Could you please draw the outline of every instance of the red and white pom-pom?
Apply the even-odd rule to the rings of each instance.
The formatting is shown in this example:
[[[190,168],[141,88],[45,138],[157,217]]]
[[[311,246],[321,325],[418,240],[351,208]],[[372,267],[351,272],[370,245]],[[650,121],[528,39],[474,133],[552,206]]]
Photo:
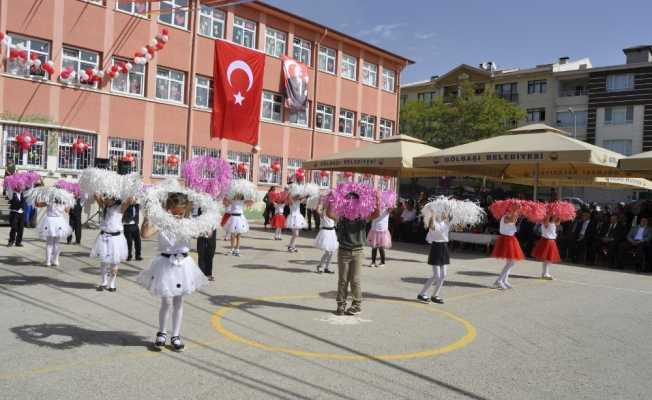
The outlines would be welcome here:
[[[570,221],[575,219],[576,213],[576,208],[572,203],[564,201],[557,201],[550,203],[546,204],[546,211],[548,216],[553,218],[558,219],[562,222]]]

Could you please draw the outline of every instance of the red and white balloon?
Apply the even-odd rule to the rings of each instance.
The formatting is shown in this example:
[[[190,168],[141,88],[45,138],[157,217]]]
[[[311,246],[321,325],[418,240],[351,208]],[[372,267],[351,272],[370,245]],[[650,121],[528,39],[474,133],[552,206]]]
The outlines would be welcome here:
[[[73,150],[77,155],[81,155],[85,152],[90,148],[90,145],[83,140],[83,138],[79,137],[78,137],[72,145]]]
[[[178,165],[179,161],[179,159],[177,155],[171,154],[173,155],[169,155],[166,159],[166,164],[171,167],[175,167]]]
[[[38,142],[38,139],[29,131],[25,130],[18,135],[15,139],[18,144],[20,149],[24,152],[29,150],[32,146]]]

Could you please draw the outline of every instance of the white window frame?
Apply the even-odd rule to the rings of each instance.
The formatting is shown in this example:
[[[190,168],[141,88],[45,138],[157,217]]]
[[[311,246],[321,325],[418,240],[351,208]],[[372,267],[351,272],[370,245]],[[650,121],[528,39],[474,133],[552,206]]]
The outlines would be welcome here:
[[[212,109],[213,101],[213,79],[197,74],[195,77],[195,100],[194,102],[196,107],[206,109]],[[201,104],[199,94],[201,93],[199,92],[206,93],[206,104]]]
[[[362,80],[363,84],[374,87],[377,87],[378,83],[378,65],[370,62],[364,61],[363,64],[363,78]]]
[[[108,137],[108,151],[111,169],[117,172],[118,166],[118,162],[125,154],[132,154],[135,159],[133,166],[132,171],[142,175],[143,149],[144,144],[142,140],[116,137]]]
[[[58,134],[58,147],[57,170],[77,171],[93,167],[97,151],[97,135],[80,133],[72,131],[60,131]],[[73,148],[73,143],[80,137],[89,146],[88,150],[80,155],[76,154]]]
[[[602,147],[609,150],[616,152],[625,156],[629,156],[632,155],[633,149],[632,150],[633,143],[632,139],[604,139],[602,142]],[[620,147],[615,144],[622,145],[623,150],[621,151]]]
[[[323,72],[335,75],[337,67],[337,50],[324,46],[319,46],[318,57],[318,69]]]
[[[261,154],[259,158],[259,165],[258,182],[262,184],[273,185],[282,185],[282,180],[283,162],[282,157],[276,156],[271,155]],[[278,172],[274,172],[271,167],[274,162],[278,161],[280,163],[281,167]]]
[[[199,35],[211,38],[218,38],[223,39],[226,25],[226,13],[218,8],[201,4],[199,16],[200,22],[198,28],[198,33]],[[219,32],[216,32],[216,23],[219,27]],[[206,32],[205,28],[207,28],[209,32]]]
[[[374,139],[375,137],[376,117],[372,115],[366,114],[361,114],[360,121],[359,136],[363,138],[370,139]],[[366,133],[367,129],[371,129],[371,134]]]
[[[529,122],[545,122],[546,120],[546,109],[544,108],[533,108],[531,109],[527,109],[526,112],[526,120]],[[543,118],[541,118],[541,113],[543,113]],[[536,115],[536,118],[533,117]]]
[[[180,167],[185,158],[185,146],[176,144],[163,143],[159,142],[154,142],[153,145],[152,168],[152,177],[178,177],[180,174]],[[167,158],[171,155],[176,155],[178,159],[177,165],[173,167],[167,164]],[[163,173],[156,172],[157,163],[163,163]]]
[[[283,121],[283,96],[280,94],[268,91],[263,91],[261,113],[261,118],[266,121],[270,121],[282,123]],[[269,114],[267,114],[266,110],[269,110]]]
[[[4,124],[2,127],[3,136],[2,145],[2,160],[6,168],[7,159],[12,159],[15,163],[16,167],[20,167],[23,169],[45,169],[47,166],[47,148],[48,138],[51,132],[50,128],[32,127],[22,125]],[[31,135],[37,138],[37,143],[33,144],[29,151],[21,151],[19,146],[15,138],[25,131],[29,131]]]
[[[188,16],[189,4],[190,0],[160,0],[159,4],[160,12],[158,22],[163,24],[186,30],[188,29],[189,15]],[[183,16],[184,20],[184,24],[177,23],[177,17]],[[162,19],[163,17],[168,15],[172,16],[171,17],[169,22]],[[170,12],[166,12],[163,6],[165,5],[169,6]]]
[[[246,179],[253,182],[253,173],[252,169],[253,163],[253,157],[252,153],[248,153],[232,151],[228,151],[227,156],[227,160],[232,168],[233,179]],[[241,175],[238,171],[238,165],[242,163],[248,165],[247,176]]]
[[[634,105],[628,105],[624,106],[606,107],[604,109],[604,125],[624,125],[633,123],[634,115]],[[628,114],[631,114],[631,118],[628,120]],[[618,118],[614,118],[614,115],[618,116]],[[621,119],[620,116],[624,116]]]
[[[193,157],[208,156],[215,158],[220,158],[221,153],[220,149],[197,146],[193,146],[192,151]]]
[[[233,37],[232,41],[244,47],[255,49],[257,48],[257,25],[256,21],[251,20],[236,16],[235,15],[233,25]],[[238,42],[236,39],[236,30],[241,30],[242,43]],[[251,34],[251,42],[249,47],[246,43],[247,34]],[[247,27],[247,23],[253,24],[253,29]]]
[[[288,123],[294,125],[302,127],[310,127],[310,110],[311,102],[308,100],[305,109],[301,111],[291,110],[293,109],[288,109]],[[305,123],[299,121],[299,115],[302,115]]]
[[[316,118],[315,125],[316,123],[316,128],[327,131],[333,131],[333,127],[334,115],[335,107],[329,105],[323,104],[317,104],[316,113]],[[329,127],[324,127],[327,116],[330,121],[329,123]],[[319,124],[320,117],[321,115],[321,124]]]
[[[295,36],[293,40],[293,52],[292,54],[294,59],[303,63],[308,66],[311,66],[312,56],[312,42],[308,40]]]
[[[267,27],[266,30],[266,39],[265,48],[266,54],[275,57],[280,58],[286,54],[287,48],[287,34],[284,32],[273,28]],[[270,44],[271,46],[271,52],[270,49]],[[281,45],[279,49],[279,44]]]
[[[41,65],[45,64],[50,58],[51,46],[51,41],[34,38],[22,35],[12,34],[7,34],[7,36],[10,40],[10,43],[5,51],[5,56],[9,54],[10,49],[14,49],[19,42],[23,43],[27,54],[27,60],[31,60],[31,55],[36,53],[41,61]],[[7,56],[5,71],[10,74],[18,76],[34,77],[48,79],[49,75],[41,66],[37,71],[33,65],[26,69],[26,64],[22,64],[18,61],[10,61]],[[33,48],[32,44],[37,42],[44,44],[44,47],[47,47],[47,51],[38,50]]]
[[[355,133],[356,113],[352,111],[344,109],[340,109],[338,123],[338,133],[349,136],[353,136]],[[347,127],[350,128],[350,132],[347,131]],[[342,123],[344,123],[344,130],[343,127]]]
[[[288,183],[296,181],[295,180],[296,171],[300,168],[302,168],[302,165],[303,161],[299,159],[288,159],[287,164],[286,171],[287,169],[287,179]]]
[[[145,2],[137,3],[133,1],[127,3],[128,0],[116,0],[116,10],[120,12],[140,16],[146,18],[148,13],[149,2]],[[130,10],[126,10],[119,7],[122,3],[122,5],[130,4]],[[136,9],[137,5],[142,5],[145,9],[141,12]]]
[[[394,121],[393,121],[386,119],[381,118],[380,120],[379,127],[379,139],[383,139],[394,135]]]
[[[90,67],[96,70],[100,70],[100,54],[97,52],[69,46],[63,46],[62,51],[61,70],[69,66],[74,64],[73,70],[76,76],[75,77],[74,82],[80,85],[87,87],[97,88],[97,82],[83,83],[79,80],[80,71],[85,70]],[[95,60],[93,61],[82,59],[83,54],[94,56]],[[76,52],[76,57],[65,53],[67,52],[71,53]],[[84,64],[84,68],[82,68],[82,64]]]
[[[116,65],[123,63],[132,62],[132,68],[128,74],[121,73],[113,79],[111,81],[111,91],[113,92],[142,97],[144,97],[145,92],[144,91],[146,83],[146,69],[145,65],[133,63],[133,60],[122,59],[117,57],[112,57],[112,65]],[[134,84],[136,79],[140,79],[140,92],[132,92],[132,84]],[[126,90],[121,90],[116,86],[126,78]]]
[[[629,91],[634,90],[634,74],[629,73],[627,74],[612,74],[607,76],[606,81],[606,90],[609,92],[625,91]],[[624,86],[619,85],[624,83]]]
[[[396,72],[396,71],[389,69],[383,67],[383,90],[388,92],[393,93],[395,92]]]
[[[312,183],[316,184],[321,188],[326,188],[330,187],[333,174],[332,173],[327,177],[322,177],[321,174],[321,170],[313,170],[311,174],[312,182]]]
[[[185,80],[186,76],[185,72],[164,67],[159,66],[157,67],[156,86],[155,97],[160,100],[168,101],[179,104],[184,104],[185,86]],[[180,100],[171,99],[172,88],[173,84],[181,84],[180,94],[181,98]],[[166,93],[167,97],[159,97],[159,85],[163,82],[167,82],[167,86]],[[181,74],[182,78],[181,80],[176,79],[171,75],[174,73]]]
[[[342,56],[341,65],[341,75],[343,78],[355,81],[357,80],[357,58],[353,56],[344,53]]]

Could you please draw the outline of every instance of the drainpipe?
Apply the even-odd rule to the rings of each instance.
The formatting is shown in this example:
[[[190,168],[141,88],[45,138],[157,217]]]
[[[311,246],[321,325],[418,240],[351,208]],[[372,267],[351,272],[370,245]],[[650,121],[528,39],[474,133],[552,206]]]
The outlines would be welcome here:
[[[194,95],[195,56],[197,37],[198,16],[200,5],[200,0],[194,0],[194,10],[191,22],[192,22],[192,37],[190,59],[190,70],[188,80],[188,90],[186,91],[187,95],[188,107],[186,129],[186,160],[189,160],[192,156],[191,138],[192,130],[192,123]]]
[[[318,66],[319,46],[322,40],[327,36],[328,32],[328,28],[324,28],[324,33],[316,44],[314,53],[316,57],[313,57],[314,67],[315,73],[313,85],[313,108],[311,114],[312,125],[311,136],[310,159],[314,159],[314,150],[316,122],[317,91],[317,86]],[[334,114],[334,118],[336,117]]]

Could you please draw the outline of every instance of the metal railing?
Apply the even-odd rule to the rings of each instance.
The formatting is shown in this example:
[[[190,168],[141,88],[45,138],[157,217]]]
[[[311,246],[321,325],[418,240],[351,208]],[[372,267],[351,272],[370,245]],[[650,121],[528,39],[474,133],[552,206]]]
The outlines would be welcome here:
[[[559,97],[567,97],[580,96],[584,96],[588,95],[588,89],[584,87],[577,87],[579,88],[567,89],[560,89],[559,93]]]

